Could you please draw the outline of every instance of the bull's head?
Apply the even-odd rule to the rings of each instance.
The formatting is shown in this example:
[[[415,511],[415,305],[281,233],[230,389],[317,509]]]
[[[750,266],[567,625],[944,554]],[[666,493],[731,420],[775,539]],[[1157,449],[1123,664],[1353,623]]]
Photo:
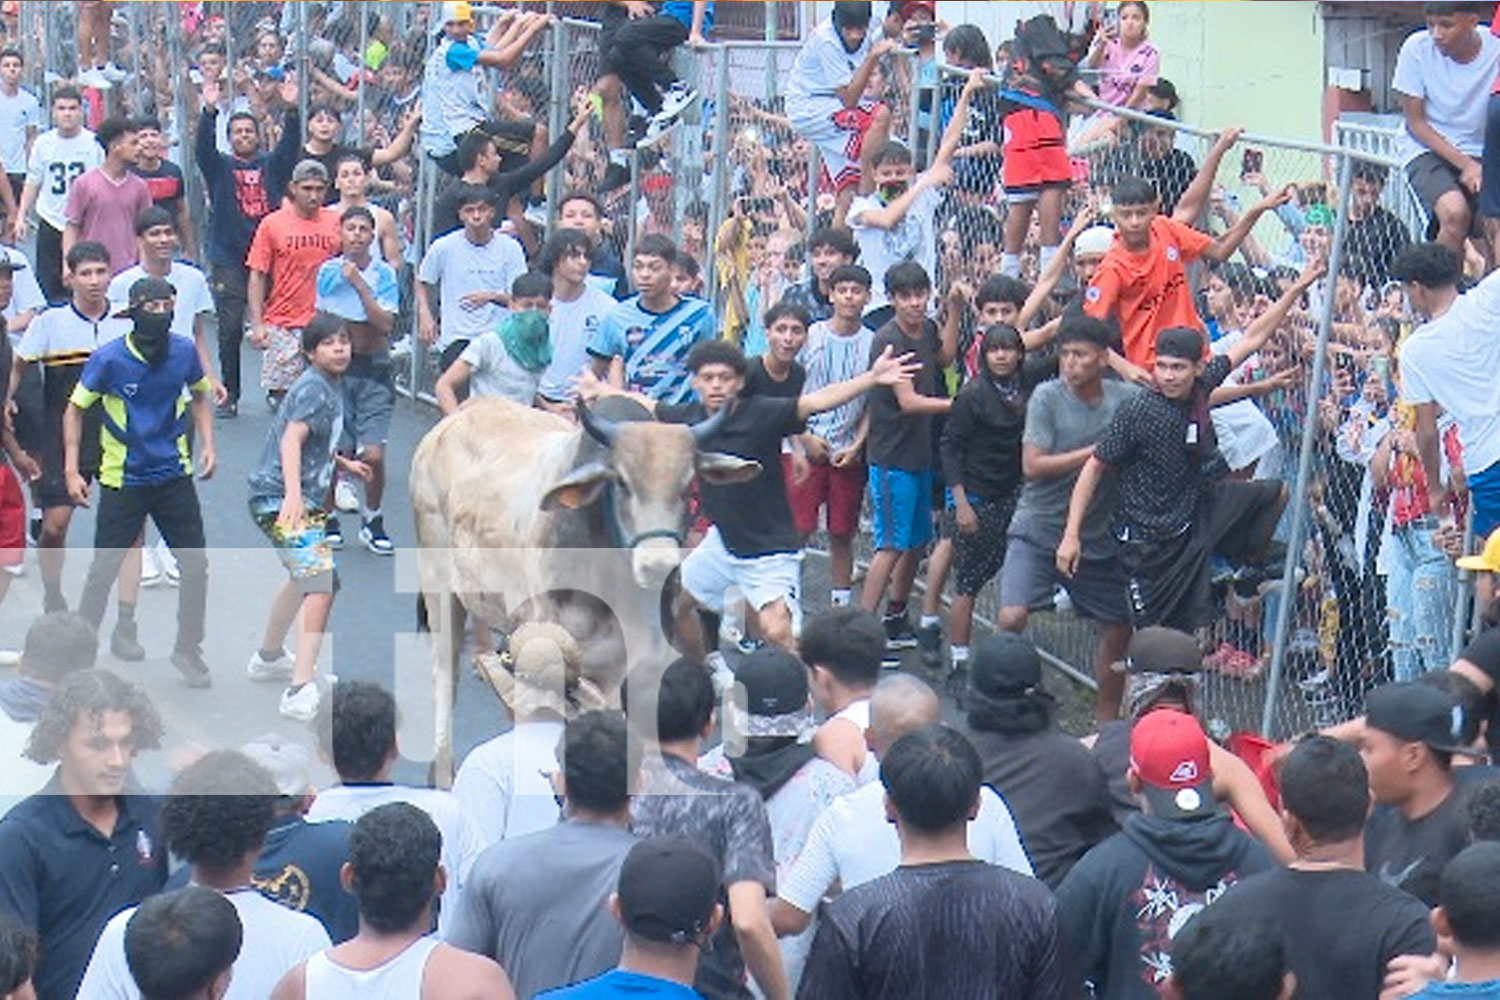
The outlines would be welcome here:
[[[717,430],[729,413],[727,408],[695,426],[665,424],[649,420],[616,422],[585,407],[578,408],[583,430],[607,449],[602,459],[577,466],[549,491],[542,501],[543,510],[583,509],[605,498],[609,504],[606,516],[618,546],[630,550],[636,583],[644,588],[658,588],[680,561],[680,552],[686,532],[693,477],[715,486],[747,481],[762,472],[760,463],[731,455],[699,451],[699,445]]]

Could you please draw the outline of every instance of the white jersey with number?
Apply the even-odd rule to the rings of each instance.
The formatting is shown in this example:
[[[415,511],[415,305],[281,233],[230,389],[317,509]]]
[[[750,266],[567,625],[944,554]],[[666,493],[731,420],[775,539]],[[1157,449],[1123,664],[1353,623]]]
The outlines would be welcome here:
[[[40,218],[59,231],[65,229],[67,200],[73,184],[87,171],[103,164],[104,153],[92,132],[83,129],[75,136],[64,138],[53,128],[41,134],[33,145],[27,171],[27,182],[37,185],[36,211]]]

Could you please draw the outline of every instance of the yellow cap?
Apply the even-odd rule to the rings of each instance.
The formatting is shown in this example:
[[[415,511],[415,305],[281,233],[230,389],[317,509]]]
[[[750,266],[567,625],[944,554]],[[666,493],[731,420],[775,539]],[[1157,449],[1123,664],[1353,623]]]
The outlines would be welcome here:
[[[473,21],[473,13],[471,5],[467,0],[451,0],[445,6],[445,12],[444,23]]]
[[[1460,569],[1492,573],[1500,573],[1500,529],[1496,529],[1487,539],[1482,552],[1478,555],[1461,558],[1457,560],[1457,565]]]

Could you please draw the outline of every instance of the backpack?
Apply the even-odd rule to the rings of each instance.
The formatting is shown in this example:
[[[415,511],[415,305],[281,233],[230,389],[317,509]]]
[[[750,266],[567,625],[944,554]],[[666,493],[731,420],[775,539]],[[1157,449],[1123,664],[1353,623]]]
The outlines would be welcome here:
[[[1050,15],[1042,14],[1018,24],[1015,32],[1010,69],[1011,85],[1014,89],[1038,89],[1037,96],[1059,104],[1067,90],[1078,77],[1078,65],[1087,53],[1087,39],[1064,32]]]

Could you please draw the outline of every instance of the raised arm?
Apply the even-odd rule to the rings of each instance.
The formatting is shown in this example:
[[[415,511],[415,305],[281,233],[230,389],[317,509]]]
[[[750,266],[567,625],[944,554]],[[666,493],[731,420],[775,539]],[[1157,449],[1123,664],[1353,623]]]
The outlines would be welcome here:
[[[1091,202],[1077,212],[1070,228],[1047,267],[1040,275],[1037,283],[1028,296],[1017,317],[1016,326],[1024,333],[1028,325],[1038,314],[1064,275],[1076,241],[1082,232],[1094,224],[1097,216],[1096,207]],[[1028,351],[1038,345],[1027,343]]]
[[[1282,324],[1293,307],[1313,284],[1326,273],[1326,265],[1318,261],[1305,269],[1283,295],[1264,313],[1250,324],[1243,337],[1226,352],[1233,368],[1237,368],[1249,357],[1260,350]]]
[[[858,105],[868,85],[870,78],[879,62],[886,54],[895,50],[899,45],[894,39],[883,38],[872,45],[869,52],[847,85],[837,89],[836,95],[846,108],[853,108]]]
[[[1229,231],[1219,238],[1203,252],[1202,257],[1208,260],[1222,263],[1230,258],[1253,229],[1255,225],[1264,214],[1290,202],[1295,194],[1295,184],[1287,187],[1269,196],[1250,208]]]
[[[1171,218],[1175,221],[1191,226],[1200,218],[1211,194],[1223,158],[1234,146],[1243,132],[1243,128],[1235,127],[1227,129],[1219,135],[1207,154],[1195,177],[1180,197]]]
[[[919,399],[927,398],[917,395],[911,386],[911,378],[922,367],[910,353],[896,357],[892,348],[888,346],[866,372],[844,381],[832,384],[814,392],[802,395],[798,401],[798,417],[804,421],[814,414],[838,408],[877,386],[894,387],[899,399],[903,387]],[[947,400],[941,400],[945,404],[942,413],[947,411]]]

